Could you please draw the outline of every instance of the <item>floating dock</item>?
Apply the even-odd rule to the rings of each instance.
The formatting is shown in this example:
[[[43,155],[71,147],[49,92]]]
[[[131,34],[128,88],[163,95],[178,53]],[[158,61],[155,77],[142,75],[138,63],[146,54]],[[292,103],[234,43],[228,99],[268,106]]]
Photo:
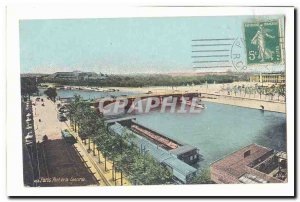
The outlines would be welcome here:
[[[141,152],[146,151],[157,161],[163,165],[167,166],[172,171],[174,178],[181,183],[186,183],[197,173],[197,169],[190,165],[192,165],[199,161],[200,155],[198,149],[195,147],[190,145],[184,144],[176,140],[174,140],[152,129],[150,129],[136,122],[136,119],[133,117],[128,117],[124,118],[116,119],[106,121],[109,132],[116,134],[121,136],[126,133],[130,133],[134,136],[129,141],[135,144],[139,148]]]

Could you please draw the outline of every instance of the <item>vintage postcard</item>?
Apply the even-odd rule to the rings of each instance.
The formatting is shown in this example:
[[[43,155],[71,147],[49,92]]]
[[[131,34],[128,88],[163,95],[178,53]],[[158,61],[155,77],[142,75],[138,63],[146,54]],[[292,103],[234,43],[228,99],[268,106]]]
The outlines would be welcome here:
[[[270,193],[275,189],[293,187],[294,182],[293,157],[294,133],[287,120],[293,125],[293,110],[289,111],[287,103],[294,103],[287,93],[294,94],[287,89],[287,85],[293,86],[293,60],[288,60],[291,56],[293,37],[287,38],[293,31],[293,9],[243,8],[244,13],[233,7],[232,14],[215,12],[213,7],[202,14],[194,15],[198,8],[183,8],[187,12],[167,15],[173,8],[153,8],[144,11],[145,15],[78,17],[45,17],[19,18],[16,27],[18,31],[18,52],[19,68],[14,75],[20,87],[14,90],[17,113],[8,112],[8,122],[19,120],[13,125],[18,125],[20,132],[17,136],[19,145],[7,145],[20,151],[19,164],[20,186],[31,192],[42,187],[52,188],[58,192],[66,187],[93,189],[95,194],[101,196],[108,195],[102,191],[108,186],[112,191],[110,195],[115,196],[140,187],[171,190],[180,187],[194,190],[191,195],[225,195],[220,189],[227,190],[234,195],[236,189],[244,190],[243,195],[252,195],[245,184],[252,184],[253,189],[260,189]],[[207,188],[217,192],[203,192]],[[260,14],[251,15],[252,9]],[[113,194],[117,190],[121,187],[122,192]],[[133,11],[144,10],[136,7]],[[8,103],[14,99],[8,97]],[[9,80],[13,75],[7,75]]]

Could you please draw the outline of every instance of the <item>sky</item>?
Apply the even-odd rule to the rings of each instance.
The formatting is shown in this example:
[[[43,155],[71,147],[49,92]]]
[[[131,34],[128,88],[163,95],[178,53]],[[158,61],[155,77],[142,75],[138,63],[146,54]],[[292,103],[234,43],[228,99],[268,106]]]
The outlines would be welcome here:
[[[221,60],[216,63],[197,63],[198,59],[192,57],[203,53],[193,52],[199,50],[227,49],[232,51],[232,44],[235,40],[201,41],[195,41],[195,39],[231,39],[244,38],[243,28],[244,22],[252,22],[256,20],[263,20],[278,19],[280,16],[268,16],[254,17],[250,16],[224,17],[187,17],[131,18],[90,19],[34,20],[21,20],[19,25],[20,41],[20,57],[21,73],[53,73],[59,71],[93,71],[97,73],[114,74],[145,73],[158,73],[199,72],[213,72],[236,71],[229,60],[223,62],[222,58],[209,58],[212,60]],[[284,69],[284,65],[269,65],[263,70],[270,71],[276,71]],[[213,43],[222,44],[230,44],[222,46],[205,46]],[[245,50],[241,49],[241,59],[245,57]],[[194,46],[199,44],[206,45],[202,47]],[[222,67],[213,67],[220,63]],[[254,70],[251,66],[248,70]]]

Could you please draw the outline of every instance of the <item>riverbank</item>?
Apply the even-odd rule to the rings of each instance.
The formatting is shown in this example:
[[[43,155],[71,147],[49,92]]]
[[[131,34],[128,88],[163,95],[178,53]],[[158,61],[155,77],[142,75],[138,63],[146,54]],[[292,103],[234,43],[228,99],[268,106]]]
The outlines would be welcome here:
[[[256,109],[260,109],[264,108],[264,110],[269,111],[277,112],[286,113],[285,98],[281,96],[274,95],[272,98],[266,95],[255,93],[250,94],[238,93],[234,94],[232,91],[228,96],[228,90],[226,89],[231,89],[235,86],[253,87],[256,85],[262,85],[257,83],[249,82],[232,82],[234,83],[218,84],[205,84],[201,85],[181,86],[162,86],[140,87],[88,87],[72,86],[79,92],[99,93],[103,92],[110,93],[116,93],[115,96],[126,94],[125,92],[130,92],[136,94],[163,94],[186,93],[201,93],[203,98],[202,99],[203,101],[216,102],[214,103],[226,104],[243,107]],[[274,85],[271,83],[264,83],[264,86],[269,86]],[[103,96],[107,96],[104,93]]]
[[[211,94],[203,94],[204,97],[200,100],[205,101],[212,102],[222,104],[230,105],[248,108],[257,109],[274,112],[286,113],[286,104],[282,102],[270,101],[266,101],[257,99],[253,99],[241,97],[228,96]]]
[[[255,94],[247,95],[227,95],[227,93],[224,89],[232,87],[236,85],[254,86],[256,83],[244,82],[237,82],[229,84],[212,84],[204,85],[186,86],[172,87],[168,86],[162,87],[156,87],[134,88],[130,88],[126,87],[118,88],[122,91],[136,91],[146,93],[150,92],[154,94],[165,93],[191,93],[201,93],[202,98],[200,100],[205,101],[217,103],[238,106],[247,108],[258,109],[263,109],[266,111],[278,112],[282,113],[286,113],[286,104],[283,97],[281,97],[278,99],[272,99],[264,95]],[[264,84],[267,85],[273,85],[271,84]]]

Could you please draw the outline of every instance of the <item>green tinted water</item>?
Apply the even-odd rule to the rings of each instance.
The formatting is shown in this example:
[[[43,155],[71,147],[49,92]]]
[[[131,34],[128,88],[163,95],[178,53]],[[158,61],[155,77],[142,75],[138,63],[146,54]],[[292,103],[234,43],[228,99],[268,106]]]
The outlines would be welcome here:
[[[200,166],[206,166],[226,155],[250,144],[254,143],[277,150],[286,151],[286,119],[285,114],[272,112],[263,112],[259,110],[206,102],[207,109],[198,114],[177,114],[153,112],[148,114],[138,115],[136,120],[140,123],[185,143],[193,145],[197,147],[204,160],[199,163]]]

